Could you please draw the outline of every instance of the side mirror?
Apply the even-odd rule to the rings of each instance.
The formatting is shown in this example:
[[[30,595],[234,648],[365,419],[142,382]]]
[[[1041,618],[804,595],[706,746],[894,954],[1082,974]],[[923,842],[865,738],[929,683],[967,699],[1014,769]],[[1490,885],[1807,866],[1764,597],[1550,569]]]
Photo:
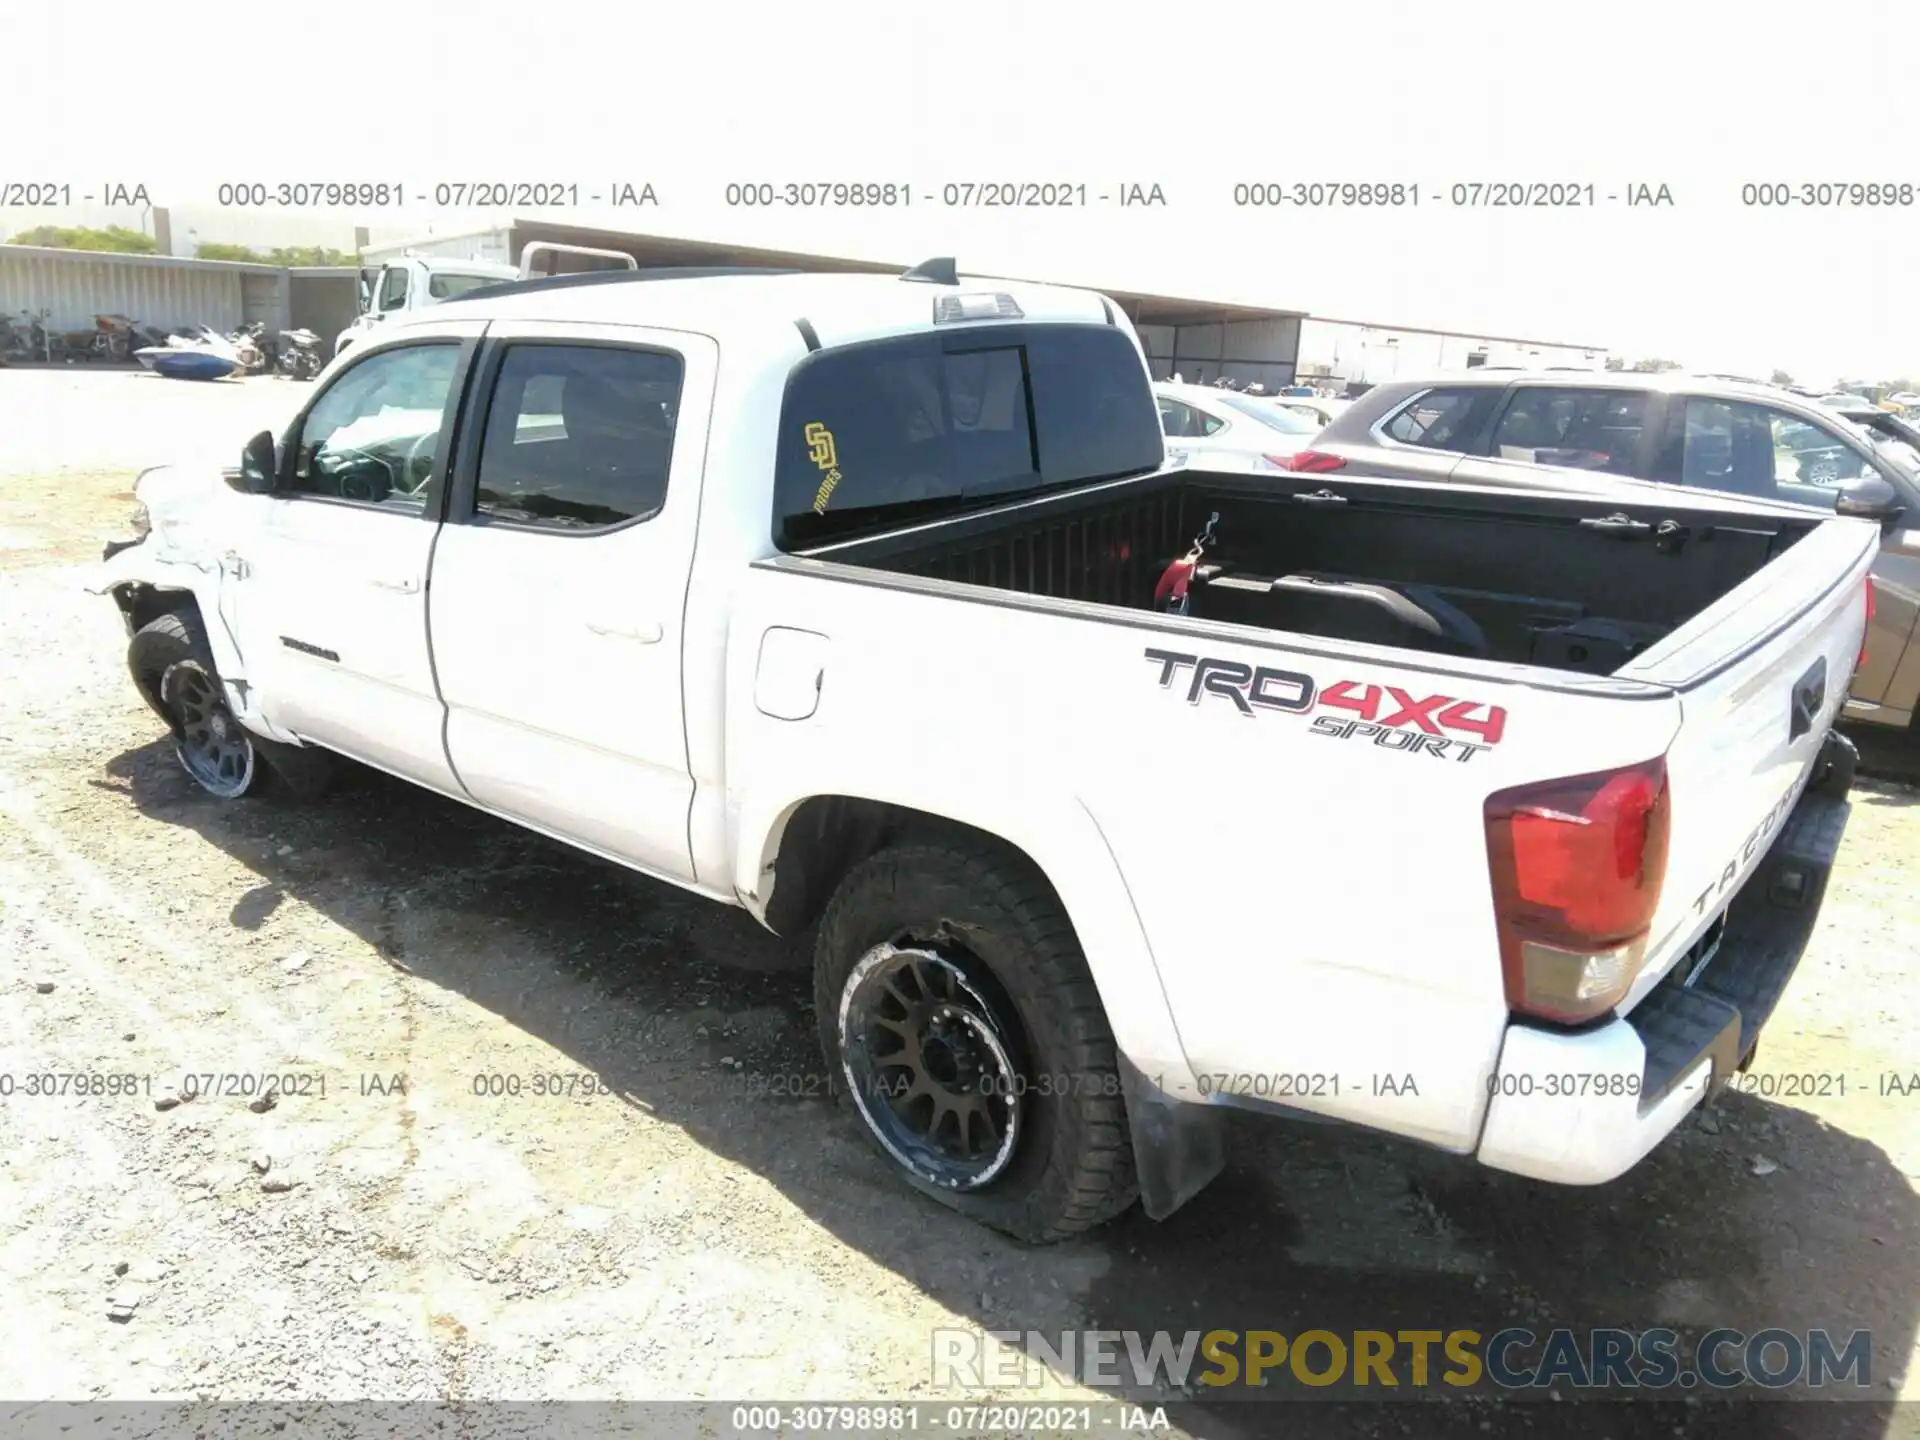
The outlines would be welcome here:
[[[1848,481],[1840,487],[1836,496],[1835,511],[1840,516],[1886,522],[1898,519],[1904,512],[1905,507],[1897,490],[1887,479],[1879,475],[1867,475]]]
[[[229,482],[235,489],[247,494],[271,494],[276,487],[276,455],[273,433],[263,430],[251,438],[244,448],[240,469],[236,472],[229,472]]]

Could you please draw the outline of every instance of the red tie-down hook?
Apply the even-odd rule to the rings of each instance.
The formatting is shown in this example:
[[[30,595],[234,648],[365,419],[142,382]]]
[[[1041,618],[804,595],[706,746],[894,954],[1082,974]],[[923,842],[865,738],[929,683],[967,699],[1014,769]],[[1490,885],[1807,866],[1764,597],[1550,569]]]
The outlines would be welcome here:
[[[1195,570],[1213,536],[1219,517],[1218,512],[1212,512],[1203,530],[1195,538],[1189,551],[1166,568],[1156,586],[1154,597],[1156,607],[1170,614],[1187,614],[1189,607],[1189,588]]]

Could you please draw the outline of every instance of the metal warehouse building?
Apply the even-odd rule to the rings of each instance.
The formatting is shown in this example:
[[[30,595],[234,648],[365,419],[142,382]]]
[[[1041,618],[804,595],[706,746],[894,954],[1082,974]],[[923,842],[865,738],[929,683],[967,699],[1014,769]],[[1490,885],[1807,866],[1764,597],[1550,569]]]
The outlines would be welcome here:
[[[1243,384],[1257,381],[1270,390],[1298,381],[1335,386],[1376,384],[1398,375],[1482,365],[1598,370],[1604,365],[1605,347],[1379,326],[1310,316],[1307,312],[1224,304],[1200,299],[1108,290],[1136,323],[1154,375],[1205,384],[1223,375]],[[568,225],[542,219],[516,218],[485,229],[363,249],[363,260],[371,264],[407,253],[518,263],[524,246],[537,240],[627,252],[642,266],[736,266],[897,274],[924,256],[888,263],[779,251]],[[1073,284],[1076,276],[1028,276],[1023,278]]]
[[[0,245],[0,313],[14,319],[46,312],[45,325],[54,331],[92,329],[96,315],[115,314],[164,328],[187,328],[204,324],[224,332],[258,319],[272,331],[303,325],[328,338],[352,322],[357,310],[355,269],[292,268],[167,256]]]

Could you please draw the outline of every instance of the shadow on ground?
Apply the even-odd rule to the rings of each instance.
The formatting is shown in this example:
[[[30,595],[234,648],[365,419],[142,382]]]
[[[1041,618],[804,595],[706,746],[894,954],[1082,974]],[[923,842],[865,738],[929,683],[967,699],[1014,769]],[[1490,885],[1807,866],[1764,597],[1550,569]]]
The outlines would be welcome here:
[[[1541,1186],[1395,1142],[1318,1125],[1237,1117],[1231,1169],[1180,1214],[1157,1226],[1135,1213],[1083,1240],[1040,1252],[1023,1250],[908,1192],[855,1137],[850,1121],[802,1084],[798,1098],[753,1097],[713,1081],[722,1052],[761,1076],[819,1076],[803,953],[735,912],[646,880],[397,781],[357,770],[327,799],[299,809],[265,801],[223,807],[194,791],[158,742],[116,757],[107,770],[147,817],[193,831],[254,870],[260,883],[233,908],[232,925],[252,930],[292,896],[375,945],[394,965],[458,993],[553,1046],[707,1148],[766,1176],[811,1220],[986,1329],[1021,1330],[1045,1310],[1033,1296],[1078,1300],[1081,1326],[1106,1330],[1478,1330],[1667,1326],[1693,1337],[1713,1328],[1872,1331],[1872,1398],[1834,1405],[1777,1401],[1732,1412],[1711,1403],[1590,1403],[1477,1394],[1448,1405],[1214,1397],[1190,1424],[1207,1435],[1572,1434],[1858,1437],[1905,1433],[1887,1382],[1907,1364],[1920,1304],[1920,1203],[1910,1182],[1879,1148],[1797,1110],[1734,1095],[1615,1185],[1589,1191]],[[698,1009],[759,1022],[709,1044],[706,1064],[662,1060],[646,1038]]]
[[[1858,724],[1847,726],[1846,732],[1860,750],[1859,767],[1862,774],[1909,785],[1920,784],[1920,733],[1913,730],[1894,730],[1882,725]]]

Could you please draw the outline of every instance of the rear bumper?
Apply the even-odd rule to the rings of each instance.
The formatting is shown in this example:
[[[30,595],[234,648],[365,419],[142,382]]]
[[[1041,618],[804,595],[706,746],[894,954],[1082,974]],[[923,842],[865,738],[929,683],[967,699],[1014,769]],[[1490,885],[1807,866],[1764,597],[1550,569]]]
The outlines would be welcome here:
[[[1506,1033],[1477,1156],[1489,1166],[1561,1184],[1596,1184],[1611,1180],[1633,1166],[1743,1065],[1799,962],[1812,931],[1849,813],[1843,789],[1822,785],[1807,789],[1766,857],[1733,900],[1723,920],[1631,1013],[1571,1033],[1516,1023]]]

